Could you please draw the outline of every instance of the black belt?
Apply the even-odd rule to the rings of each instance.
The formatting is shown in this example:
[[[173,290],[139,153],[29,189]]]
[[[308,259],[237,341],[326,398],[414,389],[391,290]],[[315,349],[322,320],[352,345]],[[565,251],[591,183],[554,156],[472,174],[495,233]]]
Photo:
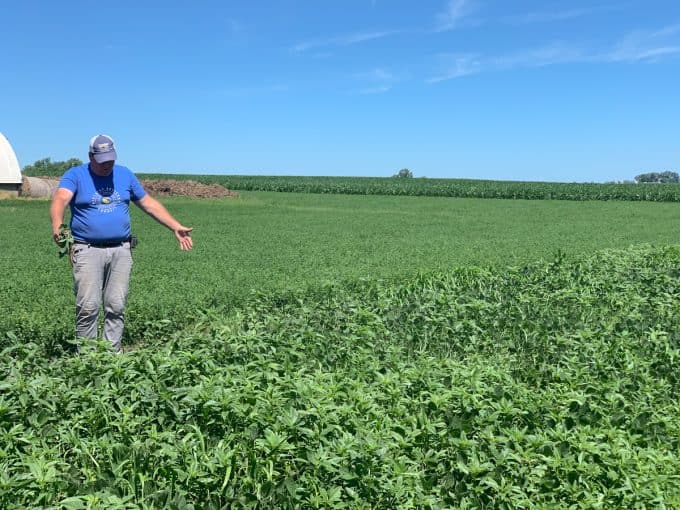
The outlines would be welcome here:
[[[117,247],[122,246],[123,243],[129,241],[129,239],[124,239],[124,240],[112,242],[93,242],[81,240],[75,240],[74,243],[77,244],[82,244],[97,248],[106,248]]]

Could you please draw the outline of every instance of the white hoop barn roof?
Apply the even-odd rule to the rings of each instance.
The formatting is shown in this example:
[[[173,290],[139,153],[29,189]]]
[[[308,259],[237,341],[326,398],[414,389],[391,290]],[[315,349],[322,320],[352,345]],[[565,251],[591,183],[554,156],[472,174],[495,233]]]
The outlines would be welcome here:
[[[7,138],[0,132],[0,191],[6,191],[18,193],[21,187],[22,180],[22,176],[18,161],[14,152]]]

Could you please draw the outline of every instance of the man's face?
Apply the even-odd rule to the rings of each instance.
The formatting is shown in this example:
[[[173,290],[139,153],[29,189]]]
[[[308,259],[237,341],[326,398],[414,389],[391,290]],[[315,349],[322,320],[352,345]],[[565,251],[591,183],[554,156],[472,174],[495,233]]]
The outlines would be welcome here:
[[[108,161],[102,163],[98,163],[94,158],[93,154],[90,152],[89,157],[91,166],[95,173],[102,174],[106,174],[104,175],[110,174],[113,168],[115,162],[114,160]]]

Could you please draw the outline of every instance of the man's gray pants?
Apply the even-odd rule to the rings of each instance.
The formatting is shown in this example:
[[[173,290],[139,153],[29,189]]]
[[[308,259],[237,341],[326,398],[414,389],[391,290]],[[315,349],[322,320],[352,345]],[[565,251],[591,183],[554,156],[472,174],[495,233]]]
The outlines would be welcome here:
[[[76,299],[76,336],[80,339],[96,339],[98,335],[98,322],[100,309],[103,303],[104,316],[103,338],[110,342],[115,352],[122,352],[122,338],[124,323],[124,315],[132,266],[132,256],[129,242],[124,242],[119,246],[102,248],[83,244],[75,244],[72,253],[74,284]]]

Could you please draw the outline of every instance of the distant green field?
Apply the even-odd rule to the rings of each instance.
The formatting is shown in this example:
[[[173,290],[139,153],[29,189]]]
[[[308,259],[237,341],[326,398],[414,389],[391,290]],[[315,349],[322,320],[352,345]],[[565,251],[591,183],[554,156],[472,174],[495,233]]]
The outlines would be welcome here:
[[[232,306],[253,292],[314,286],[323,282],[367,277],[397,280],[416,273],[474,265],[508,266],[553,256],[559,251],[573,255],[641,243],[658,245],[675,244],[680,238],[680,207],[662,203],[493,200],[416,197],[360,196],[257,192],[243,192],[238,199],[208,200],[164,199],[170,210],[187,225],[195,226],[195,251],[180,253],[171,234],[134,208],[133,225],[141,240],[135,255],[126,342],[134,341],[163,326],[163,319],[190,316],[194,310],[208,304]],[[73,304],[71,276],[66,260],[60,260],[50,238],[47,201],[8,200],[0,202],[4,276],[0,285],[0,328],[35,338],[59,342],[73,334]]]

